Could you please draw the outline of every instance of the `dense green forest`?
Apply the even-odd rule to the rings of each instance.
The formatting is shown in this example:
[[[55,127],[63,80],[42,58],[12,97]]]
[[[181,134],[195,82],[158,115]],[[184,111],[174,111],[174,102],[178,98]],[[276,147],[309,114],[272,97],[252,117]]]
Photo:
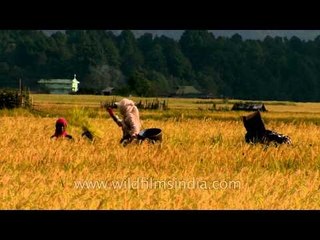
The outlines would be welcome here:
[[[263,40],[243,40],[240,35],[236,34],[229,38],[223,37],[216,37],[211,33],[205,30],[186,30],[178,41],[165,36],[157,37],[148,32],[136,39],[130,30],[126,30],[117,35],[109,31],[99,30],[68,30],[64,32],[57,32],[49,36],[38,30],[0,30],[0,87],[12,87],[17,86],[18,79],[22,79],[24,85],[35,91],[39,88],[37,81],[42,78],[73,78],[73,74],[77,74],[77,78],[80,82],[80,93],[92,93],[97,92],[107,87],[115,87],[117,94],[131,94],[141,96],[165,96],[173,92],[178,85],[192,85],[206,94],[211,94],[216,97],[259,100],[275,100],[316,101],[320,100],[320,36],[312,41],[303,41],[296,37],[289,38],[273,37],[268,36]]]

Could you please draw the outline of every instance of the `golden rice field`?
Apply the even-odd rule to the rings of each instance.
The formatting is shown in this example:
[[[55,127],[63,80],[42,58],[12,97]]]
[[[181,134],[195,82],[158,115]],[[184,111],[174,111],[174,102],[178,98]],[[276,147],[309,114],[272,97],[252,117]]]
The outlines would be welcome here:
[[[42,114],[30,113],[24,110],[0,111],[1,126],[0,131],[0,209],[320,209],[320,203],[320,103],[270,103],[265,106],[271,111],[261,114],[268,128],[292,137],[293,145],[274,146],[252,145],[246,144],[244,140],[245,130],[239,117],[248,114],[244,112],[222,111],[211,111],[197,105],[191,100],[170,100],[172,109],[164,112],[158,111],[140,111],[143,128],[157,127],[163,130],[163,142],[159,144],[152,144],[145,142],[140,145],[133,144],[126,147],[119,145],[121,131],[103,111],[97,107],[101,99],[81,96],[82,101],[72,101],[74,95],[59,99],[55,96],[35,95],[33,100]],[[70,124],[67,130],[76,140],[50,140],[60,105],[64,105],[63,115],[68,120],[68,109],[91,106],[96,113],[89,122],[102,133],[101,138],[92,143],[81,137],[81,129],[77,126]]]

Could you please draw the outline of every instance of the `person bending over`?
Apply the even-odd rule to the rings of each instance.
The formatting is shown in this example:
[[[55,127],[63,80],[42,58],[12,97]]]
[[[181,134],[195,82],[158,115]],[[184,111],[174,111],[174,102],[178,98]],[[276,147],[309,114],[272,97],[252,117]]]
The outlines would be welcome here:
[[[114,114],[112,108],[108,107],[108,111],[110,115],[113,119],[122,129],[123,135],[121,140],[120,141],[121,144],[125,145],[129,143],[133,140],[137,138],[138,134],[141,130],[141,126],[139,112],[138,108],[135,105],[133,101],[125,98],[120,101],[121,102],[116,102],[115,104],[119,110],[123,118],[122,120]]]

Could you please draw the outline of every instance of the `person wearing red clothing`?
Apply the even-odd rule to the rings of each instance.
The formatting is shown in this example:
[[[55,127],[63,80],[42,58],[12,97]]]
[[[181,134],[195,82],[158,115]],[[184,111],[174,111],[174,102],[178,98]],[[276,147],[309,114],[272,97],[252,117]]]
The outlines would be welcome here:
[[[67,125],[67,121],[63,118],[59,118],[56,122],[55,127],[55,133],[50,137],[51,139],[54,138],[64,138],[64,137],[68,139],[73,139],[73,137],[66,132]]]

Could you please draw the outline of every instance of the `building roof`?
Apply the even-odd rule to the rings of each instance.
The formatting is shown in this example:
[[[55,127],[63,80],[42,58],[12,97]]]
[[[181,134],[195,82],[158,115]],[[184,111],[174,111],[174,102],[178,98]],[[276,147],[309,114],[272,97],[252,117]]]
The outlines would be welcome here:
[[[179,86],[176,92],[177,95],[190,94],[200,94],[201,92],[196,89],[192,86]]]
[[[39,83],[48,84],[71,84],[73,80],[67,79],[41,79],[37,82]]]
[[[108,87],[104,89],[103,88],[102,92],[110,92],[114,90],[114,87]]]

